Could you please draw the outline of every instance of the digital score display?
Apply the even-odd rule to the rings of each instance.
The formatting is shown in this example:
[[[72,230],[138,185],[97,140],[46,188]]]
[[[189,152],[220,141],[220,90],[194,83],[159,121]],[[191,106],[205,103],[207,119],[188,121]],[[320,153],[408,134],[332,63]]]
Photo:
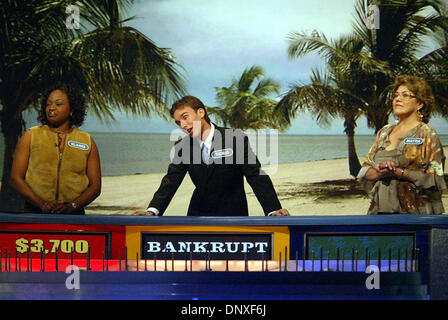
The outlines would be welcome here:
[[[73,256],[75,258],[86,257],[88,251],[91,258],[100,258],[104,255],[109,255],[109,233],[92,233],[84,232],[80,233],[70,232],[55,232],[51,231],[45,232],[15,231],[0,231],[0,247],[3,251],[3,255],[7,252],[13,256],[17,253],[24,255],[40,255],[44,254],[46,257],[53,258],[57,255],[61,258],[67,258]]]

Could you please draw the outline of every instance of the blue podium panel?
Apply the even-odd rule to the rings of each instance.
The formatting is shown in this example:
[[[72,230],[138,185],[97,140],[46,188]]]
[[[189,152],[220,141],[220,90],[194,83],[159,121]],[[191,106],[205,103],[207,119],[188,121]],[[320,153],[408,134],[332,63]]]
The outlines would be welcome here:
[[[122,249],[113,255],[89,256],[95,248],[89,248],[84,256],[50,257],[43,252],[30,257],[13,251],[0,249],[0,299],[231,299],[446,299],[448,252],[448,217],[443,215],[337,216],[245,217],[182,217],[84,216],[0,213],[0,229],[10,224],[26,224],[28,232],[35,226],[46,226],[53,231],[56,226],[61,226],[60,234],[99,227],[112,229],[110,243],[122,243]],[[218,250],[221,242],[212,236],[222,229],[233,230],[260,228],[264,230],[254,241],[258,243],[268,242],[264,237],[276,228],[286,230],[281,236],[282,246],[274,238],[269,249],[272,254],[252,255],[247,252],[230,259],[207,252],[200,255],[147,254],[147,248],[135,256],[126,254],[130,242],[155,243],[163,236],[164,245],[182,242],[185,247],[196,239],[195,232],[189,232],[190,228],[202,232]],[[80,265],[81,290],[67,290],[66,267]],[[233,235],[230,231],[222,245],[232,244],[234,237],[241,237],[241,233]],[[153,239],[154,233],[135,232],[142,226],[141,230],[160,230]],[[166,226],[180,226],[177,232],[166,232]]]

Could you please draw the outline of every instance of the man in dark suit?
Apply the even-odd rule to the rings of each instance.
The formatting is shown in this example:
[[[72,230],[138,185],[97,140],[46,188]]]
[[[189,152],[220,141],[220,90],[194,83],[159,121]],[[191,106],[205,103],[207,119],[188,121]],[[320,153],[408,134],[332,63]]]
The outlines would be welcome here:
[[[160,185],[149,205],[147,210],[137,210],[132,215],[162,215],[166,209],[186,174],[188,172],[196,188],[193,194],[188,210],[188,216],[248,216],[247,200],[244,189],[244,176],[247,179],[262,207],[265,215],[276,215],[280,216],[289,215],[287,209],[282,209],[270,178],[261,169],[261,165],[250,147],[247,136],[243,134],[241,130],[225,129],[217,126],[210,122],[204,105],[197,97],[187,96],[173,104],[171,114],[180,128],[188,134],[174,145],[174,156]]]

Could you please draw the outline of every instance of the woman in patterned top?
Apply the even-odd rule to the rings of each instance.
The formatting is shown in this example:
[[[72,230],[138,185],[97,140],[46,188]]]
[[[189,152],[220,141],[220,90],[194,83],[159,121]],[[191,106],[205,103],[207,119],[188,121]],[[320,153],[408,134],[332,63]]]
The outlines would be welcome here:
[[[428,123],[434,102],[432,91],[426,81],[413,76],[398,76],[394,82],[393,111],[399,122],[388,124],[378,131],[375,141],[368,153],[357,178],[372,182],[373,186],[369,193],[372,200],[367,214],[389,214],[393,213],[408,214],[440,214],[445,211],[441,200],[442,190],[446,189],[446,184],[444,178],[444,169],[445,157],[440,140],[436,132]]]

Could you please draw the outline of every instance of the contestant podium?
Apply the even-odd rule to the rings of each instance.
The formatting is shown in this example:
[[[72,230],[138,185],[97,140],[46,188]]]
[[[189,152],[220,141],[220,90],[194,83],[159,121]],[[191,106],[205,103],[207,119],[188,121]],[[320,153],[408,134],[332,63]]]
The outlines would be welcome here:
[[[448,280],[448,217],[444,215],[339,216],[261,217],[200,217],[80,216],[0,213],[0,299],[213,299],[283,299],[446,299]],[[71,272],[74,265],[79,272],[79,289],[69,289],[65,283]]]

